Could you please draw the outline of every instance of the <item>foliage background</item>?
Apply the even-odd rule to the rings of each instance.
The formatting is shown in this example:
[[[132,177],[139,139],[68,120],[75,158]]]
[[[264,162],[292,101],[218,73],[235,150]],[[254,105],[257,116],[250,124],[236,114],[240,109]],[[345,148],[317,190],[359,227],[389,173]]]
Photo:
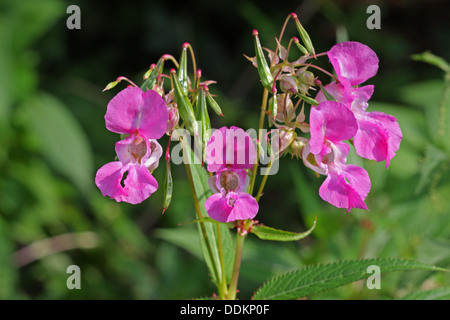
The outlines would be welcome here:
[[[114,157],[114,144],[118,137],[105,129],[103,116],[108,102],[118,90],[101,93],[104,86],[122,74],[138,83],[149,66],[166,52],[178,58],[182,43],[191,42],[204,78],[218,81],[211,89],[224,110],[225,118],[212,117],[213,127],[236,125],[244,128],[257,127],[262,89],[255,70],[242,54],[253,55],[252,29],[258,29],[263,46],[272,48],[287,14],[295,11],[309,33],[318,52],[326,51],[335,43],[346,39],[363,42],[373,48],[380,58],[380,73],[368,82],[376,85],[370,108],[394,115],[399,120],[404,136],[400,150],[387,171],[382,164],[351,158],[349,162],[365,166],[374,184],[367,200],[370,212],[355,210],[348,214],[325,203],[317,195],[323,178],[318,179],[296,159],[283,158],[278,175],[269,178],[258,219],[266,225],[286,230],[301,231],[309,227],[317,215],[317,226],[312,236],[295,243],[269,243],[250,236],[246,242],[239,286],[239,298],[249,298],[254,290],[272,275],[308,264],[332,262],[341,259],[388,257],[413,258],[429,264],[450,268],[450,211],[449,136],[439,136],[439,125],[450,128],[449,98],[440,106],[443,95],[443,71],[410,58],[412,54],[428,50],[450,61],[450,3],[446,1],[254,1],[184,1],[182,6],[162,1],[101,1],[23,0],[0,0],[0,299],[181,299],[211,295],[214,289],[207,276],[194,225],[178,225],[194,219],[194,210],[183,168],[174,168],[174,196],[170,208],[162,215],[162,189],[141,205],[133,206],[103,198],[93,182],[96,170]],[[382,274],[382,290],[368,290],[362,281],[311,297],[315,299],[393,299],[415,290],[450,286],[449,274],[422,272]],[[82,271],[82,290],[67,290],[67,266],[77,264]],[[381,30],[368,30],[366,7],[375,3],[381,7]],[[81,7],[81,30],[68,30],[66,9],[71,3]],[[164,170],[156,170],[155,175],[162,185]],[[287,36],[296,35],[293,22],[287,29]]]

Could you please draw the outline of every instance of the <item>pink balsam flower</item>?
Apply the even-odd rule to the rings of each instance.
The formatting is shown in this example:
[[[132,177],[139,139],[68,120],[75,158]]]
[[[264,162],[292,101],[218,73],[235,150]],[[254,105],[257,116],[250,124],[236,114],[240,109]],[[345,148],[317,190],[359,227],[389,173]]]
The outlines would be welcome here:
[[[133,204],[142,202],[158,189],[158,183],[150,172],[157,168],[162,152],[162,148],[156,139],[160,138],[164,135],[168,118],[168,113],[164,100],[156,91],[150,90],[145,92],[138,87],[128,87],[120,92],[109,102],[105,116],[106,128],[111,131],[129,136],[115,144],[116,153],[119,161],[110,162],[100,168],[97,172],[95,179],[96,184],[103,194],[119,202],[123,201]]]
[[[326,101],[311,110],[310,119],[310,130],[311,136],[310,140],[303,149],[302,156],[304,162],[306,166],[327,177],[319,190],[319,194],[322,199],[339,208],[347,208],[347,212],[354,208],[368,209],[364,201],[370,190],[371,185],[369,177],[365,169],[346,163],[350,146],[343,141],[353,138],[358,128],[356,120],[352,112],[344,105],[338,102],[330,101]]]
[[[246,192],[249,182],[249,180],[246,169],[252,168],[256,158],[256,151],[251,138],[245,131],[236,127],[227,128],[223,127],[218,130],[214,131],[207,145],[206,152],[207,169],[211,172],[217,173],[209,179],[209,185],[214,194],[205,201],[205,208],[209,216],[213,219],[222,222],[229,222],[239,220],[253,219],[258,212],[259,206],[256,200]]]
[[[402,137],[402,132],[395,117],[379,112],[367,112],[368,102],[372,95],[374,90],[374,85],[369,85],[357,87],[373,76],[377,73],[379,60],[375,52],[365,45],[357,42],[343,42],[335,45],[328,52],[328,56],[337,74],[338,82],[333,82],[325,86],[325,89],[338,101],[344,104],[353,111],[358,123],[358,130],[354,137],[353,141],[357,154],[367,159],[379,161],[386,160],[386,167],[389,167],[391,159],[395,156],[396,152],[399,148]],[[315,99],[320,103],[326,100],[324,93],[320,92]]]

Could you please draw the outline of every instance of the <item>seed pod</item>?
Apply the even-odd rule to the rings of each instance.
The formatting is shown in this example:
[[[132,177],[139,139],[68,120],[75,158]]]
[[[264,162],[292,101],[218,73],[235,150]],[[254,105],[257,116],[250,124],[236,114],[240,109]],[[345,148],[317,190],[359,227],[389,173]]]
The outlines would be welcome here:
[[[308,34],[301,24],[296,14],[294,13],[293,13],[290,15],[294,18],[298,32],[306,49],[308,53],[314,56],[315,55],[315,51],[310,38]]]
[[[176,76],[175,77],[176,72],[173,68],[171,71],[171,78],[174,88],[174,99],[177,104],[180,116],[183,121],[185,125],[187,130],[192,134],[196,136],[198,135],[198,127],[192,105],[188,97],[184,93],[180,84]]]
[[[162,57],[158,60],[157,65],[153,64],[144,76],[144,81],[140,88],[145,91],[152,89],[155,84],[157,80],[157,76],[162,73],[164,65],[164,61],[165,61],[163,57]]]
[[[178,70],[178,80],[182,89],[183,93],[187,96],[189,92],[189,87],[187,71],[187,51],[189,44],[185,43],[184,42],[180,59],[180,64]]]
[[[258,35],[258,31],[254,30],[253,32],[255,48],[256,56],[257,69],[261,80],[264,87],[270,91],[272,89],[273,79],[270,69],[268,65],[262,49]]]

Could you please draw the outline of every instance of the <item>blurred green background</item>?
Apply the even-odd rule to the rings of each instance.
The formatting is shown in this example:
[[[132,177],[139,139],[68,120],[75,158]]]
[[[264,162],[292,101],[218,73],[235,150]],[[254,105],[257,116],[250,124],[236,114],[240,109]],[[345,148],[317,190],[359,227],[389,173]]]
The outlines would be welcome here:
[[[218,81],[211,88],[224,112],[225,118],[212,117],[213,127],[236,125],[245,128],[257,127],[262,90],[256,71],[242,54],[254,55],[251,30],[258,29],[263,47],[273,48],[283,23],[289,12],[296,12],[311,37],[317,52],[327,51],[336,41],[353,40],[368,44],[381,58],[378,75],[367,82],[376,85],[369,109],[393,114],[400,123],[404,137],[399,151],[387,171],[384,164],[350,157],[349,162],[366,167],[372,180],[372,189],[366,202],[371,212],[355,210],[348,214],[322,201],[317,194],[324,177],[318,179],[296,159],[282,158],[279,173],[269,179],[260,206],[259,221],[272,227],[299,232],[309,228],[317,215],[317,226],[312,235],[296,243],[265,242],[250,235],[245,243],[238,297],[245,299],[271,275],[309,264],[333,262],[342,259],[389,257],[410,258],[450,268],[450,174],[449,93],[444,101],[444,73],[437,68],[411,59],[411,55],[428,50],[450,61],[450,1],[440,1],[185,1],[180,5],[165,1],[124,1],[0,0],[0,299],[182,299],[209,296],[214,290],[202,260],[195,225],[178,225],[194,219],[194,209],[183,167],[173,166],[174,194],[171,207],[162,215],[162,189],[141,204],[134,206],[103,198],[94,183],[96,169],[114,159],[114,144],[119,137],[105,129],[103,118],[107,103],[119,89],[101,93],[106,84],[123,75],[138,83],[149,66],[166,53],[179,57],[182,44],[187,41],[193,46],[204,78]],[[368,290],[362,281],[310,298],[315,299],[393,299],[416,290],[450,286],[449,274],[433,272],[405,272],[382,275],[381,290]],[[381,8],[381,30],[370,30],[366,28],[367,6],[375,3]],[[81,30],[66,29],[67,8],[72,3],[81,8]],[[81,290],[67,290],[67,266],[75,264],[81,268]],[[161,168],[153,173],[162,186],[165,171]],[[291,22],[286,31],[286,38],[296,35],[295,25]],[[330,70],[329,62],[323,57],[324,66]]]

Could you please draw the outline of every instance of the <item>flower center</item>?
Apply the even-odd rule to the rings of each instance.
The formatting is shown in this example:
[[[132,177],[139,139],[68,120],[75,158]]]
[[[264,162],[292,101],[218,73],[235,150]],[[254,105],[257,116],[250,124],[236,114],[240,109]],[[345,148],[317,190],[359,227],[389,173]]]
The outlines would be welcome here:
[[[230,171],[226,171],[221,174],[220,179],[220,184],[227,192],[230,191],[234,191],[238,188],[239,184],[239,179],[238,175],[234,172]]]
[[[132,143],[128,145],[128,151],[131,156],[138,162],[140,163],[142,158],[146,155],[147,151],[146,141],[139,137],[138,137]]]

